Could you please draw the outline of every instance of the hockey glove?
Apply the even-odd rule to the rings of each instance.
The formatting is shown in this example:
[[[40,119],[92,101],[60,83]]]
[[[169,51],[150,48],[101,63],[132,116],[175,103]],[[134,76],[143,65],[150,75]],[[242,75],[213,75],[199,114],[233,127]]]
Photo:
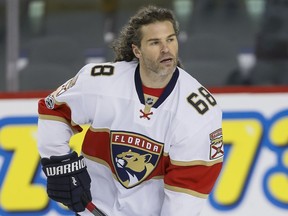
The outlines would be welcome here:
[[[86,206],[83,202],[83,196],[87,202],[92,200],[91,196],[90,187],[91,180],[86,168],[86,165],[83,156],[78,157],[77,152],[71,152],[73,153],[62,156],[51,156],[50,159],[46,158],[41,159],[42,168],[44,172],[47,177],[47,193],[50,198],[67,206],[71,210],[75,212],[79,212],[84,211]]]

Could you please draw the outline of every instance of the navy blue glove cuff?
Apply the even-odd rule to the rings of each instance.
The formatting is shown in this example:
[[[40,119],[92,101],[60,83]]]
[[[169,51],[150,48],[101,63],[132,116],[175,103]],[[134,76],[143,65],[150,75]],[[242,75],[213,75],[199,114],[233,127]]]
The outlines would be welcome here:
[[[83,169],[86,169],[86,166],[85,161],[83,156],[78,157],[77,153],[76,152],[72,152],[72,153],[67,155],[61,156],[51,156],[50,159],[46,158],[41,159],[41,163],[43,167],[43,170],[46,176],[49,177],[57,176],[57,177],[70,175],[72,174],[76,174],[83,171]]]

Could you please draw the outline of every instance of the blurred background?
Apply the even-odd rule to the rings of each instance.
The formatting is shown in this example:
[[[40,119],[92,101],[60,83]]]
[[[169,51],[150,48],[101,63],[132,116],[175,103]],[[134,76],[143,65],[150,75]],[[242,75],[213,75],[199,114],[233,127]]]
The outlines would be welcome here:
[[[169,8],[173,10],[180,24],[179,45],[180,58],[186,70],[212,91],[223,110],[223,130],[226,156],[220,177],[201,216],[287,216],[288,210],[288,54],[288,0],[131,0],[0,0],[0,216],[74,216],[74,214],[48,198],[45,185],[46,180],[39,164],[39,154],[37,148],[37,122],[38,118],[37,105],[39,97],[46,97],[48,91],[53,90],[72,77],[87,63],[96,62],[113,61],[114,56],[110,45],[127,21],[141,6],[152,4]],[[83,132],[71,139],[71,147],[80,151]]]
[[[140,0],[21,0],[0,0],[0,92],[18,91],[45,90],[54,89],[68,79],[75,75],[84,64],[91,62],[112,61],[114,57],[110,45],[130,16],[143,5],[153,4],[173,9],[180,24],[181,31],[179,36],[180,46],[180,57],[186,70],[207,87],[212,87],[238,85],[288,85],[288,0]]]

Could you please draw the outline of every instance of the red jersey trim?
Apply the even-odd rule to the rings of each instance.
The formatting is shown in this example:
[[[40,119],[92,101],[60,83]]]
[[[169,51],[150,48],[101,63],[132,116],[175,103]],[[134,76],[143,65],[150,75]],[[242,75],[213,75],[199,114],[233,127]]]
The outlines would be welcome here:
[[[200,196],[201,197],[206,194],[207,195],[210,193],[220,173],[222,166],[222,162],[215,164],[211,166],[200,165],[188,166],[182,166],[174,165],[169,162],[169,165],[166,171],[164,182],[171,190],[179,191],[196,196]]]
[[[65,104],[57,105],[55,103],[55,107],[52,109],[48,109],[45,103],[45,98],[44,100],[43,98],[39,100],[38,105],[38,113],[40,118],[45,119],[60,121],[66,123],[71,126],[72,129],[77,131],[80,132],[83,130],[80,126],[72,122],[71,115],[71,111],[69,107]]]
[[[150,88],[143,85],[142,86],[144,95],[145,94],[146,94],[156,97],[160,97],[161,95],[165,89],[166,88]]]
[[[171,164],[179,166],[193,166],[198,165],[211,166],[215,164],[223,162],[223,155],[221,158],[214,160],[209,161],[199,160],[185,162],[181,161],[177,161],[171,160]]]
[[[82,151],[86,156],[87,158],[91,157],[95,158],[94,162],[97,157],[97,162],[102,161],[99,163],[106,165],[108,165],[115,175],[115,171],[111,160],[110,139],[110,130],[106,130],[100,129],[98,130],[91,127],[87,130],[87,131],[84,138],[82,147]]]

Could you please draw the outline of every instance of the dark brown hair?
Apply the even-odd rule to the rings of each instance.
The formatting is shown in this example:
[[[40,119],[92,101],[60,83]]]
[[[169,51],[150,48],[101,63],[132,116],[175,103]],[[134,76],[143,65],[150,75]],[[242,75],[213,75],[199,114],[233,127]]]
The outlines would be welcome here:
[[[115,55],[115,61],[131,61],[135,59],[135,56],[132,50],[132,44],[133,44],[140,48],[142,38],[141,29],[142,26],[157,22],[158,21],[170,21],[172,24],[177,36],[179,32],[179,27],[178,23],[175,18],[173,13],[171,10],[154,6],[146,6],[148,7],[141,8],[135,15],[131,17],[127,25],[123,27],[122,31],[120,33],[119,37],[113,42],[112,47],[114,51]]]

